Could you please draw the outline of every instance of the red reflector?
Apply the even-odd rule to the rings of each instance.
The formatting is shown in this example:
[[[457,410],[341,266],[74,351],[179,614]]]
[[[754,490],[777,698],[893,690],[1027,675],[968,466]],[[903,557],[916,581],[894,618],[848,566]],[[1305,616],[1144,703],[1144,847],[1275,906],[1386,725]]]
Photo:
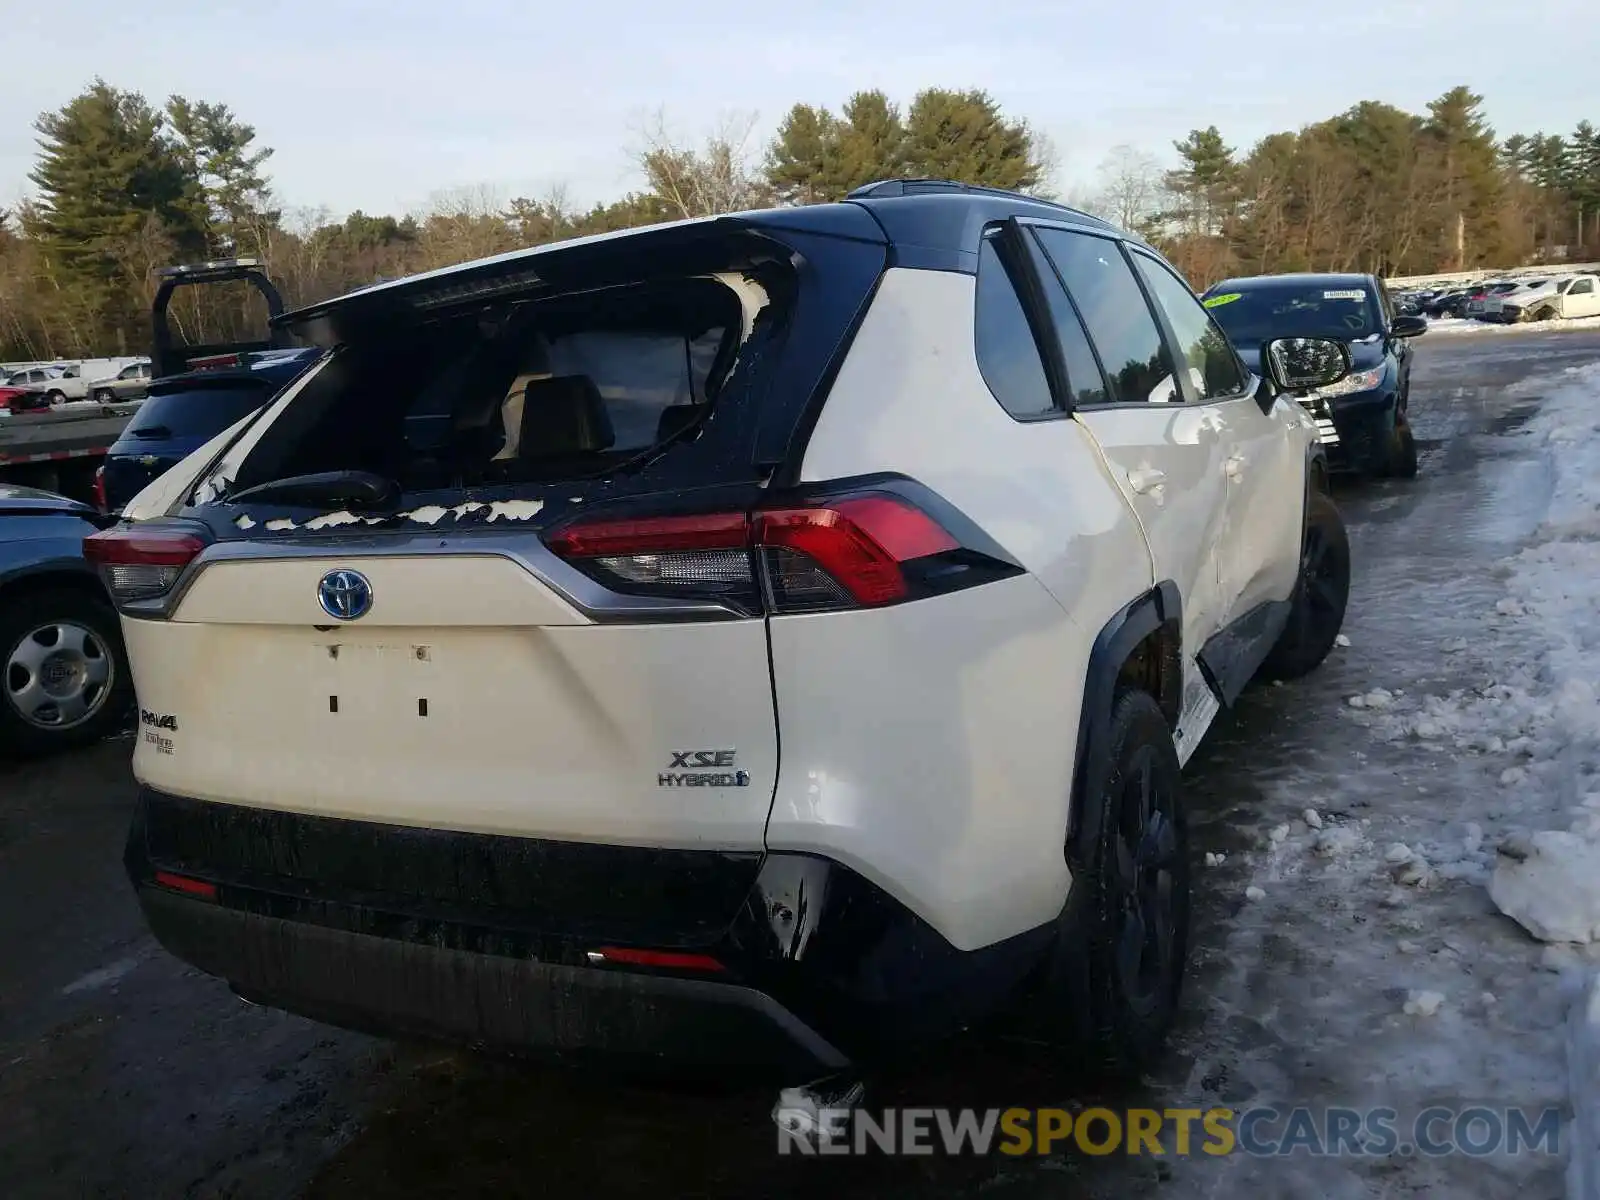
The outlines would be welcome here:
[[[83,556],[92,564],[104,566],[143,565],[177,567],[187,566],[205,547],[205,541],[193,534],[132,529],[110,529],[90,535],[84,539]]]
[[[200,898],[214,900],[217,896],[217,888],[215,884],[205,881],[158,870],[154,876],[154,882],[159,886]]]
[[[612,557],[701,550],[736,549],[746,545],[749,531],[748,519],[741,513],[709,514],[594,521],[572,525],[551,534],[547,543],[555,553],[565,558]]]
[[[588,954],[593,961],[596,955],[601,962],[689,970],[720,972],[724,970],[723,965],[715,958],[707,954],[612,947],[602,947]]]

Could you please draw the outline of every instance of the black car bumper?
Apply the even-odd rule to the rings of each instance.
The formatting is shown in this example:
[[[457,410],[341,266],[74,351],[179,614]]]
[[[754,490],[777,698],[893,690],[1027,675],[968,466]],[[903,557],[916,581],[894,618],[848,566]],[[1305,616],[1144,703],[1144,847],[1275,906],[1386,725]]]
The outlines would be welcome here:
[[[1330,469],[1342,472],[1373,473],[1382,469],[1386,461],[1396,406],[1396,396],[1392,390],[1375,389],[1316,401],[1307,407],[1318,423],[1320,440],[1326,452]]]
[[[946,1035],[994,1010],[1023,984],[1051,947],[1049,926],[974,952],[961,952],[888,895],[842,865],[810,855],[647,850],[399,827],[194,801],[145,790],[130,834],[126,865],[153,933],[172,954],[228,982],[245,998],[365,1032],[441,1039],[492,1051],[641,1061],[689,1072],[825,1073]],[[618,962],[642,950],[647,962]]]

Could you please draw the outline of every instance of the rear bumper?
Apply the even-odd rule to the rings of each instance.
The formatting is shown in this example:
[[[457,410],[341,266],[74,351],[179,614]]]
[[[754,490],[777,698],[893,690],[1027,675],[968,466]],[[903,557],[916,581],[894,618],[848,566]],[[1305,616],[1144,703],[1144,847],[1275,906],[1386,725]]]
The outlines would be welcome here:
[[[405,828],[200,802],[144,790],[130,834],[126,863],[153,934],[174,955],[228,982],[247,998],[365,1032],[428,1037],[500,1052],[644,1061],[686,1071],[827,1073],[953,1032],[994,1010],[1022,985],[1052,946],[1052,928],[1035,929],[978,951],[960,952],[893,899],[838,863],[808,855],[646,850]],[[613,965],[590,955],[615,946],[690,953],[714,959],[713,970]],[[158,872],[208,884],[203,899],[158,883]]]
[[[448,1041],[500,1052],[605,1053],[622,1059],[677,1060],[706,1069],[735,1070],[756,1065],[818,1075],[848,1065],[847,1057],[774,1000],[753,988],[700,980],[534,962],[360,934],[230,909],[154,887],[141,887],[140,901],[154,935],[175,956],[227,981],[244,998],[332,1024],[382,1035],[406,1035]]]

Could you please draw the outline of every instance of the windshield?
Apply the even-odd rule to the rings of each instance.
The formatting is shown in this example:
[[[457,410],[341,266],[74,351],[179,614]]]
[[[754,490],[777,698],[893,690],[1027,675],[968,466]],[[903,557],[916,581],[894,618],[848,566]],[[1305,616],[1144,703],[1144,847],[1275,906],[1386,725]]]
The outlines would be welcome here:
[[[1235,345],[1255,346],[1270,338],[1296,336],[1358,340],[1378,333],[1381,327],[1376,299],[1365,287],[1299,283],[1241,287],[1224,283],[1208,292],[1203,302]]]

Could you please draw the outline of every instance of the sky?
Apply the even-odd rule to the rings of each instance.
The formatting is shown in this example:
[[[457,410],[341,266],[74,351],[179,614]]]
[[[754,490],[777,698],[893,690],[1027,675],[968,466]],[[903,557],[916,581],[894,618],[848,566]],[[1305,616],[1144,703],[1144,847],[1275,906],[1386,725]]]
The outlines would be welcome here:
[[[280,203],[289,208],[400,214],[421,211],[444,194],[469,189],[501,199],[562,189],[579,205],[612,199],[640,184],[631,160],[657,112],[683,141],[696,141],[726,121],[753,118],[756,151],[792,104],[801,101],[837,108],[853,91],[876,87],[905,103],[922,87],[982,88],[1052,141],[1060,160],[1056,186],[1069,193],[1092,188],[1096,168],[1113,146],[1130,143],[1166,159],[1189,129],[1215,124],[1241,150],[1268,133],[1326,118],[1365,98],[1416,110],[1457,83],[1481,92],[1497,132],[1569,132],[1581,118],[1600,122],[1597,0],[1548,0],[1510,5],[1483,0],[1210,0],[1054,0],[812,0],[806,4],[513,0],[365,3],[355,0],[146,0],[4,0],[0,32],[6,66],[0,78],[0,208],[25,195],[36,148],[32,121],[69,100],[96,76],[157,101],[172,93],[227,104],[276,152],[268,165]]]

